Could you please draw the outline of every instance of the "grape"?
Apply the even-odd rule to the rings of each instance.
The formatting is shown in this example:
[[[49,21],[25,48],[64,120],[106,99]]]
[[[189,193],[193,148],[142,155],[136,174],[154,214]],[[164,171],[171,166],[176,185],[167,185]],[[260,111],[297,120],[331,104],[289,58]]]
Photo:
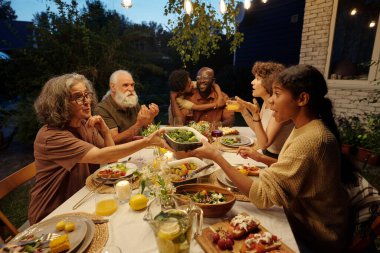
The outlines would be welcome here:
[[[228,250],[232,250],[233,249],[234,241],[228,238],[225,240],[226,249],[227,247]]]
[[[226,244],[226,240],[223,238],[222,238],[218,241],[218,245],[221,250],[226,250],[227,248]]]
[[[216,244],[217,244],[220,238],[220,237],[219,233],[214,233],[212,236],[213,243]]]

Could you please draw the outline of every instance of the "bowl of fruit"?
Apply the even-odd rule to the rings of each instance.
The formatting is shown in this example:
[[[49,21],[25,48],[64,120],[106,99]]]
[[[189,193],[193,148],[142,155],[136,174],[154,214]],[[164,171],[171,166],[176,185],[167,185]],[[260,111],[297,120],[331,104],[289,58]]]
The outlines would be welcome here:
[[[236,200],[236,198],[233,193],[226,189],[212,185],[208,184],[197,184],[187,184],[176,187],[176,193],[190,196],[193,202],[203,210],[204,216],[210,218],[223,217],[227,212],[231,210]]]

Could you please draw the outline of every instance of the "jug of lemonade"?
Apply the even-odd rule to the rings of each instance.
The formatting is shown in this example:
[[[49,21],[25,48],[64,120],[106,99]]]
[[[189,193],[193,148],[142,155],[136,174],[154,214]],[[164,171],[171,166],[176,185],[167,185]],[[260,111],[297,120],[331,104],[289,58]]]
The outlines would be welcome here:
[[[196,225],[196,233],[200,234],[203,222],[203,211],[198,207],[194,205],[194,204],[188,196],[177,194],[172,194],[169,199],[165,199],[157,198],[151,202],[143,219],[149,223],[154,232],[158,248],[160,253],[190,253],[190,245],[192,234],[192,230],[193,218],[195,217],[197,222]]]

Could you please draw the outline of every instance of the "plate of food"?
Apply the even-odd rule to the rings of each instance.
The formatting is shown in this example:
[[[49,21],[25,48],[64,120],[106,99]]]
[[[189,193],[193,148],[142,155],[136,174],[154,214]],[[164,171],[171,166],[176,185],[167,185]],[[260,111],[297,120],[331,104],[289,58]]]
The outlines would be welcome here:
[[[24,247],[18,252],[36,252],[34,251],[27,251],[33,248],[39,252],[49,252],[55,250],[52,248],[64,248],[66,253],[73,252],[77,252],[78,248],[84,240],[88,229],[88,225],[82,217],[68,216],[66,217],[54,217],[48,220],[35,224],[14,237],[7,245],[16,245],[22,243],[31,242],[19,247]],[[53,234],[55,238],[50,241],[45,243],[41,242],[33,242],[31,241],[49,233]]]
[[[227,220],[222,221],[203,229],[201,234],[195,238],[205,252],[211,252],[216,253],[229,251],[230,252],[238,252],[242,253],[255,252],[269,252],[274,250],[278,250],[278,252],[286,252],[290,253],[295,252],[281,241],[279,237],[269,231],[261,225],[259,220],[252,216],[242,213]]]
[[[228,136],[224,136],[220,138],[220,143],[226,146],[231,147],[247,146],[252,144],[253,142],[250,138],[240,135],[230,135]]]
[[[220,127],[217,129],[221,130],[224,136],[229,135],[238,135],[239,133],[240,132],[236,129],[229,127]]]
[[[132,175],[137,169],[137,165],[133,163],[123,162],[115,162],[117,163],[113,163],[105,165],[98,169],[94,174],[94,179],[97,181],[102,181],[106,180],[105,184],[111,184],[115,181],[119,179],[128,177]]]
[[[209,175],[216,170],[215,165],[212,166],[200,172],[189,178],[188,177],[191,173],[200,168],[207,165],[206,163],[198,158],[194,157],[191,157],[183,159],[168,162],[167,174],[168,173],[174,185],[178,185],[183,184],[195,182],[197,178]]]

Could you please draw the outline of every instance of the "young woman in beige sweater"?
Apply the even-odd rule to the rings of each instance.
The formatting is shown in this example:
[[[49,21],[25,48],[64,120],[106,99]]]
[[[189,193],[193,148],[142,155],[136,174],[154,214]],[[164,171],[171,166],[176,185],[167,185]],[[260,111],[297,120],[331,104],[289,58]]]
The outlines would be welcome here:
[[[273,94],[269,100],[271,110],[276,121],[281,122],[292,120],[295,127],[283,147],[279,155],[278,161],[266,169],[260,172],[259,180],[253,182],[250,178],[241,174],[232,166],[228,163],[218,151],[208,143],[204,143],[202,147],[193,151],[191,155],[211,159],[218,163],[223,170],[239,189],[250,198],[251,202],[260,208],[267,208],[275,205],[283,207],[300,248],[301,252],[343,252],[350,235],[348,223],[348,197],[341,183],[341,158],[338,131],[333,118],[331,101],[325,97],[328,91],[323,75],[315,67],[304,65],[297,65],[284,70],[273,84]]]

